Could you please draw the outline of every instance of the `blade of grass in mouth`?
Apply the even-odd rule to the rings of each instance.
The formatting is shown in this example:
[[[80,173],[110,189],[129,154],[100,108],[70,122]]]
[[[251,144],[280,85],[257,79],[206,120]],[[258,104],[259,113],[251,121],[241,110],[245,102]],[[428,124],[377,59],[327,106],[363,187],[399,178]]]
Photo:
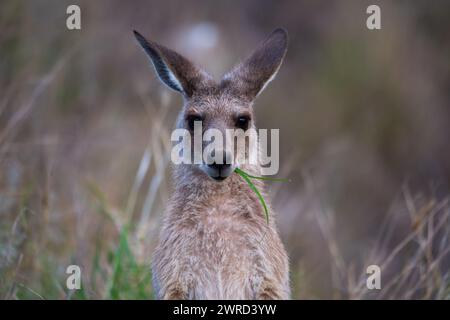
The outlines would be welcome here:
[[[273,181],[277,181],[281,182],[288,181],[288,179],[271,178],[254,176],[247,173],[236,167],[235,172],[238,174],[247,182],[251,189],[255,192],[261,203],[264,209],[266,220],[268,224],[269,222],[269,215],[267,206],[263,197],[259,191],[250,179],[250,178],[254,179],[263,180]]]
[[[238,168],[236,168],[235,171],[237,172],[239,171],[243,173],[249,178],[260,180],[270,181],[279,182],[288,182],[291,180],[284,178],[276,178],[266,177],[254,176],[247,173]]]

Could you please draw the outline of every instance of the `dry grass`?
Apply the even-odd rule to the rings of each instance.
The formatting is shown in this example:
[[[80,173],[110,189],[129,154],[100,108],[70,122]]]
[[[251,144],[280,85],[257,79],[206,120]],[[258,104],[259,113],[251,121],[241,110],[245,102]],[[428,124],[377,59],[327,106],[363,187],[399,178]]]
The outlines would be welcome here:
[[[348,261],[343,257],[336,240],[333,238],[334,232],[334,222],[333,217],[329,212],[325,211],[316,215],[321,231],[328,244],[330,254],[334,263],[333,271],[335,275],[334,286],[339,289],[338,296],[354,299],[450,299],[450,272],[449,268],[450,236],[450,207],[448,198],[437,202],[435,199],[427,200],[419,197],[413,198],[409,191],[405,190],[403,201],[395,207],[386,220],[377,240],[374,244],[363,256],[363,264],[359,263],[359,273],[353,258]],[[382,276],[382,289],[373,291],[367,289],[366,282],[367,276],[366,267],[374,264],[379,265]],[[409,224],[410,231],[398,242],[392,240],[392,235],[396,232],[402,232],[401,224]]]

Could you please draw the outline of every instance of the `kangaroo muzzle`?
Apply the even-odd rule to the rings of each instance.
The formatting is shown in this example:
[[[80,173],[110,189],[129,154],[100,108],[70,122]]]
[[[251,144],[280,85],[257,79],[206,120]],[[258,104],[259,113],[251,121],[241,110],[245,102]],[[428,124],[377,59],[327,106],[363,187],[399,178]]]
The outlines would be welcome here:
[[[222,181],[228,177],[233,173],[234,169],[233,161],[231,152],[224,150],[215,150],[207,156],[207,161],[205,169],[206,173],[212,178],[218,181]]]

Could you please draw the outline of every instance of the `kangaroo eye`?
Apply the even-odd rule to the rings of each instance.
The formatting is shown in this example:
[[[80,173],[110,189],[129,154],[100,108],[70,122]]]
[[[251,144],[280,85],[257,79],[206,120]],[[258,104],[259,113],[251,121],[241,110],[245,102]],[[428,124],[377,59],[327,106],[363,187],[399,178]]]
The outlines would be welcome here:
[[[194,130],[194,127],[195,121],[203,121],[203,120],[202,116],[198,115],[191,114],[186,117],[186,119],[187,125],[190,131]]]
[[[236,127],[241,128],[239,129],[247,130],[249,126],[250,118],[249,116],[239,116],[236,121]]]

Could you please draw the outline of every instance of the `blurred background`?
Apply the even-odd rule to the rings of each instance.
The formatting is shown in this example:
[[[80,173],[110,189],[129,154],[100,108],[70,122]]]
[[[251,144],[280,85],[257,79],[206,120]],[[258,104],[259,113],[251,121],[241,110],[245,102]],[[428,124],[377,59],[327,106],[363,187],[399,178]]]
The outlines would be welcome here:
[[[289,50],[278,75],[256,102],[257,127],[280,128],[280,177],[289,177],[292,182],[268,184],[281,235],[290,256],[293,299],[450,299],[450,184],[450,4],[446,1],[190,1],[21,1],[6,0],[0,3],[0,299],[153,299],[149,267],[165,205],[171,191],[169,156],[170,144],[169,135],[183,99],[160,83],[132,34],[133,29],[189,57],[218,78],[245,57],[276,27],[285,27],[290,35]],[[82,268],[82,290],[73,291],[66,289],[66,268],[73,263]],[[366,7],[371,4],[380,5],[382,30],[371,31],[366,28]],[[373,264],[381,266],[382,290],[366,289],[366,267]],[[77,3],[81,9],[81,30],[66,29],[66,7]]]

